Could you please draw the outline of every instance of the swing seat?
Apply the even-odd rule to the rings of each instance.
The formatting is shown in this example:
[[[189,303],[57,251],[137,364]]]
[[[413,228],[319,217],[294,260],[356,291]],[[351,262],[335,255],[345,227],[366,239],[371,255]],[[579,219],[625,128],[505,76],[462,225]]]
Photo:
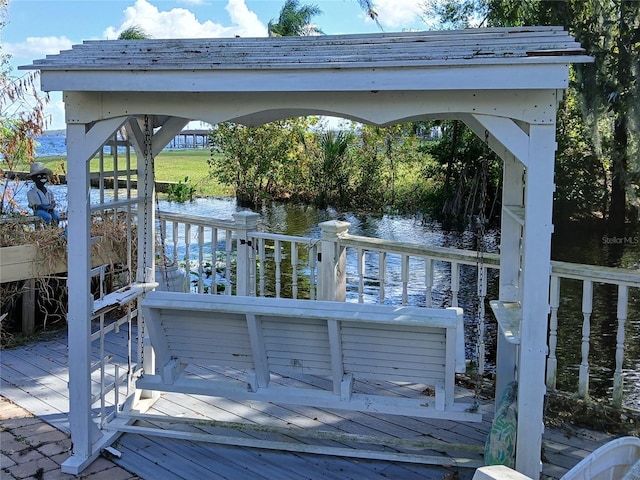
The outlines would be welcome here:
[[[154,291],[147,294],[142,303],[144,321],[156,358],[155,374],[144,374],[137,384],[139,389],[199,394],[241,400],[249,400],[421,417],[471,421],[481,421],[481,413],[470,408],[473,404],[456,401],[454,395],[455,373],[465,370],[462,308],[439,309],[318,301],[226,296]],[[231,367],[247,373],[239,380],[227,376],[211,378],[202,373],[216,369]],[[387,382],[417,385],[410,395],[398,396]],[[298,379],[314,375],[317,381],[299,382],[281,380],[290,376]],[[197,367],[197,375],[189,372],[188,365]],[[362,380],[365,389],[357,388]]]

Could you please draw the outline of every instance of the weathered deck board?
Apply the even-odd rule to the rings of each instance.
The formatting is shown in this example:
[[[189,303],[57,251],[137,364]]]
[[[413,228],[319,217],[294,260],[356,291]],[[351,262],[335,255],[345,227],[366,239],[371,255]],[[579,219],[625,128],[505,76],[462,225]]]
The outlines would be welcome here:
[[[123,454],[116,462],[143,478],[182,479],[208,478],[215,479],[297,479],[305,477],[324,480],[362,479],[430,479],[445,478],[454,474],[456,469],[437,466],[323,456],[202,443],[126,433],[118,441],[116,446]],[[212,420],[252,423],[295,429],[300,433],[317,430],[365,435],[384,435],[425,440],[438,440],[452,444],[470,444],[481,448],[490,427],[493,405],[482,405],[483,423],[467,423],[340,411],[289,405],[280,405],[169,393],[162,396],[149,413],[157,415],[173,415]],[[44,341],[1,352],[1,394],[62,430],[68,432],[67,350],[65,334],[61,334]],[[556,479],[596,448],[610,439],[607,434],[590,431],[565,431],[548,428],[544,435],[544,458],[543,478]],[[120,333],[111,335],[105,346],[114,356],[114,361],[124,361],[127,334],[123,328]],[[274,382],[303,383],[310,386],[326,386],[327,379],[302,375],[274,378]],[[382,382],[376,389],[382,388],[390,395],[413,395],[420,392],[420,386],[411,386],[414,392],[390,382]],[[203,368],[192,370],[197,375],[225,374],[233,378],[241,378],[242,372],[230,369],[220,372]],[[171,427],[178,430],[192,428],[195,432],[221,433],[221,429],[214,426],[194,427],[174,422]],[[480,454],[467,450],[454,453],[453,447],[448,447],[446,453],[478,459]],[[345,446],[345,442],[313,438],[315,444]],[[460,478],[470,478],[473,470],[459,469]],[[357,388],[365,393],[372,387],[359,381]],[[239,436],[257,436],[252,432],[236,431]],[[302,440],[293,430],[289,439]],[[382,446],[364,445],[371,450]],[[437,447],[424,453],[437,453]]]

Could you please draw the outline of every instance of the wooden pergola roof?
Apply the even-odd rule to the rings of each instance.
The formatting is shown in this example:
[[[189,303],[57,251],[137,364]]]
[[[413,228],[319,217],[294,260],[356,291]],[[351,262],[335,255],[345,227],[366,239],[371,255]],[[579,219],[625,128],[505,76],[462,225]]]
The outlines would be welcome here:
[[[191,119],[215,124],[226,121],[255,125],[288,117],[306,115],[333,115],[377,125],[429,118],[453,118],[463,121],[503,159],[503,180],[500,291],[498,300],[519,306],[514,317],[520,336],[499,342],[498,390],[511,380],[520,378],[518,396],[518,436],[527,441],[518,443],[516,468],[534,479],[539,476],[543,410],[551,241],[556,109],[564,89],[568,88],[569,64],[591,62],[579,44],[560,27],[521,27],[445,31],[309,37],[89,41],[21,68],[40,70],[42,90],[64,92],[67,130],[69,250],[77,253],[69,256],[69,297],[77,300],[69,305],[71,410],[77,417],[71,428],[75,458],[66,471],[77,473],[93,454],[91,440],[95,436],[87,390],[89,335],[87,314],[90,310],[88,286],[90,213],[87,162],[117,130],[126,125],[139,157],[152,160]],[[138,211],[153,212],[153,195],[140,198]],[[139,215],[139,229],[154,228],[153,215]],[[138,177],[153,193],[153,178],[140,169]],[[137,249],[153,258],[153,241]],[[151,135],[143,131],[143,117],[155,127]],[[143,270],[138,272],[138,282],[152,281]]]

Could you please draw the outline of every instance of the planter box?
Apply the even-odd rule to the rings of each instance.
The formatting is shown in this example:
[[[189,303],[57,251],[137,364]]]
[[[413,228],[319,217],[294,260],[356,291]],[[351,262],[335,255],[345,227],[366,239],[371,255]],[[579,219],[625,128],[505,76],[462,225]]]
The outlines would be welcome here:
[[[46,261],[38,260],[37,249],[37,245],[21,245],[21,246],[0,247],[0,283],[19,281],[44,276],[62,273],[67,271],[67,263],[66,250],[63,256],[59,256],[56,260],[50,260]],[[113,251],[108,243],[99,240],[92,247],[92,267],[96,267],[102,265],[122,262],[126,259],[121,258]]]

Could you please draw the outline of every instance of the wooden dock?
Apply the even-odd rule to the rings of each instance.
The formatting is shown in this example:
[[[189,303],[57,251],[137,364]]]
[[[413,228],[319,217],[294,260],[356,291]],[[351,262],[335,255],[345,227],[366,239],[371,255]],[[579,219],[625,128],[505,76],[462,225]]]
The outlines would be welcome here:
[[[369,436],[385,436],[418,439],[434,445],[424,453],[441,459],[442,465],[433,465],[319,455],[205,443],[134,433],[124,433],[113,446],[122,454],[116,463],[144,479],[292,479],[411,479],[472,478],[475,464],[482,463],[482,448],[491,424],[493,405],[489,400],[482,404],[483,423],[468,423],[326,410],[322,409],[236,401],[193,395],[165,394],[148,413],[160,416],[170,414],[175,417],[194,417],[204,421],[196,427],[174,421],[167,424],[173,429],[191,429],[195,432],[217,433],[220,429],[212,421],[242,422],[277,427],[288,427],[301,432],[338,432]],[[62,431],[69,432],[68,413],[68,399],[67,340],[65,332],[58,332],[41,341],[1,352],[1,394]],[[542,479],[557,479],[580,460],[612,437],[603,433],[568,427],[564,430],[547,429],[544,436],[544,463]],[[124,353],[126,333],[122,330],[120,343],[117,336],[110,337],[108,348],[116,359]],[[313,443],[321,445],[343,445],[337,439],[316,437]],[[446,465],[446,458],[469,458],[469,465]],[[258,431],[235,431],[236,435],[257,438],[266,434]],[[164,423],[148,418],[136,424],[141,427]],[[382,446],[369,444],[365,448],[378,449]],[[267,438],[278,439],[267,432]],[[282,381],[298,381],[291,377]]]

